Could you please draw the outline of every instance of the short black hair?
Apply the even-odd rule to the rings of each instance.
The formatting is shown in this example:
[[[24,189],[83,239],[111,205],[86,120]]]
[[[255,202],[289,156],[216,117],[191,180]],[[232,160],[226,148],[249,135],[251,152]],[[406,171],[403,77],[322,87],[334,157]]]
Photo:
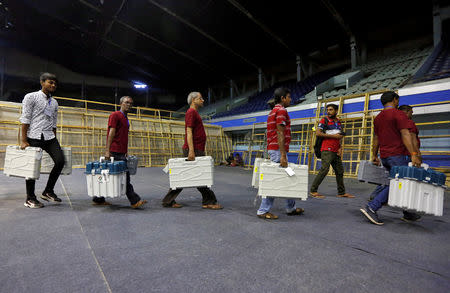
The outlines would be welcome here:
[[[399,95],[396,93],[392,91],[388,91],[388,92],[383,93],[380,99],[381,102],[383,106],[388,103],[393,101],[395,99],[399,99]]]
[[[284,87],[280,87],[276,89],[275,88],[274,95],[274,100],[276,104],[280,103],[282,97],[285,97],[291,92],[290,89]]]
[[[400,105],[398,109],[402,111],[406,111],[407,112],[412,110],[412,107],[409,105]]]
[[[339,105],[333,104],[329,104],[325,107],[327,108],[330,107],[334,108],[335,111],[337,111],[339,107],[337,106]]]
[[[45,82],[47,80],[54,80],[52,81],[58,82],[56,75],[51,73],[45,72],[40,75],[40,80],[41,82]]]

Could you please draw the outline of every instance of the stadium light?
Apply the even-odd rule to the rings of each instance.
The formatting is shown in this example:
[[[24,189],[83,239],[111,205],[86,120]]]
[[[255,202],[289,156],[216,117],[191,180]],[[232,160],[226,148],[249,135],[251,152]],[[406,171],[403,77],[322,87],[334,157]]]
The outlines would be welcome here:
[[[143,83],[137,82],[136,82],[133,84],[136,89],[146,89],[147,87],[147,85]]]

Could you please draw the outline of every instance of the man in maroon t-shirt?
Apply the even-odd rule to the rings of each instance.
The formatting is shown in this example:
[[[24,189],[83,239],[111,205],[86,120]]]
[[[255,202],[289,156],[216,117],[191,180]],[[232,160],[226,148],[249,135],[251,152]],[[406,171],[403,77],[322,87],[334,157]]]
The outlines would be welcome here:
[[[416,125],[412,119],[413,112],[413,108],[411,106],[407,105],[401,105],[398,109],[402,111],[407,115],[409,124],[408,128],[411,134],[411,135],[412,142],[414,146],[418,151],[420,157],[420,146],[419,131]],[[405,153],[409,156],[410,156],[409,152]]]
[[[129,129],[129,121],[127,115],[131,109],[133,102],[132,98],[128,96],[125,96],[120,98],[120,111],[116,111],[111,114],[108,121],[107,142],[105,152],[105,158],[108,159],[113,156],[115,160],[127,162],[128,135]],[[130,176],[129,172],[126,172],[126,194],[131,204],[131,208],[138,208],[148,202],[146,200],[142,200],[138,194],[134,192],[134,188],[130,182]],[[105,197],[93,197],[93,205],[110,205],[110,203],[105,201]]]
[[[377,115],[374,121],[374,133],[372,153],[374,164],[380,165],[380,160],[378,157],[378,151],[380,151],[380,157],[384,167],[389,171],[394,166],[406,166],[410,161],[409,157],[405,155],[408,151],[411,155],[411,159],[414,166],[420,167],[422,161],[417,149],[413,145],[409,128],[410,126],[408,119],[404,112],[397,109],[399,102],[399,97],[397,93],[390,91],[382,94],[380,99],[385,109]],[[374,198],[363,208],[359,209],[367,219],[374,224],[379,225],[385,224],[378,217],[377,210],[381,208],[383,204],[387,203],[389,194],[389,186],[379,185],[374,193]],[[420,216],[411,212],[405,211],[402,220],[410,222],[420,219]]]
[[[183,154],[188,160],[193,161],[195,160],[195,156],[204,156],[205,154],[206,135],[202,121],[197,109],[203,106],[204,101],[201,94],[198,92],[191,92],[188,96],[187,102],[190,106],[185,115],[185,142],[182,148],[183,150]],[[202,195],[202,208],[216,210],[224,208],[218,203],[214,193],[209,187],[198,187],[198,189]],[[183,206],[175,202],[175,199],[182,190],[182,188],[174,190],[170,190],[163,199],[162,202],[163,207],[174,208],[180,208]]]
[[[338,105],[330,104],[326,106],[327,114],[327,119],[323,118],[320,120],[316,131],[316,136],[323,138],[321,149],[321,167],[310,189],[310,196],[317,198],[322,198],[326,197],[317,192],[319,186],[329,171],[330,165],[332,166],[335,173],[338,190],[337,197],[341,197],[354,198],[354,196],[348,193],[346,193],[345,188],[343,174],[344,176],[344,170],[342,162],[342,154],[341,139],[344,137],[341,124],[337,116]]]

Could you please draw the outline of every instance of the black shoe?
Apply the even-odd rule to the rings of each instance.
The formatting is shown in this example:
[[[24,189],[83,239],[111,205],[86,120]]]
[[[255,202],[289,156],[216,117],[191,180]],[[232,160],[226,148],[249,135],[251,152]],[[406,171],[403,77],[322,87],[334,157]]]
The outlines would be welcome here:
[[[365,208],[361,208],[360,210],[367,218],[368,219],[374,224],[379,225],[383,225],[384,223],[378,217],[377,213],[374,211],[367,205]]]
[[[35,209],[36,208],[40,208],[44,207],[44,205],[36,199],[28,199],[30,200],[26,200],[26,203],[25,201],[24,206],[28,207],[29,208]]]
[[[53,192],[43,192],[43,195],[42,193],[41,198],[47,201],[59,202],[63,201],[61,199],[57,197],[57,195]]]
[[[286,213],[288,216],[299,215],[303,214],[304,213],[304,209],[302,208],[296,208],[296,209],[290,212]]]
[[[420,220],[421,218],[421,216],[415,213],[410,212],[406,211],[403,211],[404,216],[400,219],[406,222],[415,222]]]

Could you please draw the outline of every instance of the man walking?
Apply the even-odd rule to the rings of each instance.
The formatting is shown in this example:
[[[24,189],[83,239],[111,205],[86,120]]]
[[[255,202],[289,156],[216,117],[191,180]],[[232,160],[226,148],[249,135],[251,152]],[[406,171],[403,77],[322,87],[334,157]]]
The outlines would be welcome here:
[[[46,186],[41,196],[42,199],[58,203],[62,201],[54,192],[54,187],[64,166],[64,156],[56,136],[57,120],[58,103],[52,96],[57,87],[57,79],[55,75],[50,73],[44,73],[40,76],[41,90],[27,94],[22,103],[22,114],[20,118],[21,125],[21,150],[29,146],[41,148],[48,153],[54,162],[54,166],[50,173]],[[35,193],[35,179],[27,179],[26,186],[27,197],[24,205],[29,208],[42,208],[44,205],[37,200]]]
[[[327,118],[322,118],[319,122],[316,132],[316,137],[319,137],[323,138],[321,149],[321,167],[318,174],[314,180],[310,190],[310,196],[317,198],[322,198],[326,197],[317,192],[319,186],[329,171],[330,165],[332,166],[335,173],[338,190],[337,197],[341,197],[354,198],[354,196],[345,192],[344,180],[343,176],[344,172],[342,161],[342,154],[343,152],[341,144],[341,139],[344,137],[341,123],[337,117],[338,106],[334,104],[330,104],[326,106],[327,114]]]
[[[192,92],[188,95],[187,102],[190,106],[185,115],[185,142],[183,146],[183,155],[190,161],[194,161],[196,156],[205,156],[206,135],[201,117],[198,112],[198,108],[203,107],[204,100],[199,92]],[[224,208],[218,203],[213,191],[207,187],[197,187],[202,196],[202,208],[207,209],[218,210]],[[181,187],[180,189],[170,190],[163,199],[162,202],[163,207],[172,208],[182,208],[181,204],[176,203],[175,199],[183,189]]]
[[[275,105],[268,116],[267,125],[267,147],[270,158],[270,160],[276,163],[280,163],[280,166],[285,168],[288,167],[287,153],[289,150],[289,146],[291,139],[290,118],[286,109],[290,104],[291,102],[290,90],[286,88],[277,88],[274,93],[274,101]],[[277,219],[279,217],[269,212],[274,202],[274,197],[267,197],[262,199],[261,204],[257,212],[257,217],[264,219]],[[294,199],[286,199],[286,211],[287,215],[299,215],[303,213],[304,209],[296,207],[296,203]]]
[[[108,159],[111,157],[118,161],[124,161],[127,163],[128,136],[130,124],[127,115],[131,110],[133,103],[133,99],[127,95],[120,98],[120,111],[116,111],[110,114],[108,122],[107,140],[105,152],[105,158]],[[135,192],[130,180],[130,175],[128,171],[126,173],[126,195],[130,203],[132,208],[139,208],[148,202],[145,200],[141,200],[140,196]],[[93,197],[93,205],[110,205],[110,203],[106,201],[104,197]]]
[[[410,124],[405,113],[397,109],[399,102],[399,97],[397,93],[390,91],[382,94],[380,99],[384,109],[376,117],[374,121],[374,133],[372,153],[374,164],[380,165],[380,160],[378,157],[378,149],[380,152],[380,157],[384,167],[389,171],[394,166],[406,166],[411,160],[414,166],[420,167],[422,160],[418,153],[418,149],[414,147],[409,130]],[[365,207],[360,209],[363,215],[371,222],[377,225],[384,225],[383,221],[378,218],[377,211],[388,201],[389,191],[389,186],[382,186],[377,187],[374,193],[374,198]],[[405,211],[402,219],[409,222],[420,219],[419,215]],[[406,155],[408,151],[411,155],[411,159]]]

